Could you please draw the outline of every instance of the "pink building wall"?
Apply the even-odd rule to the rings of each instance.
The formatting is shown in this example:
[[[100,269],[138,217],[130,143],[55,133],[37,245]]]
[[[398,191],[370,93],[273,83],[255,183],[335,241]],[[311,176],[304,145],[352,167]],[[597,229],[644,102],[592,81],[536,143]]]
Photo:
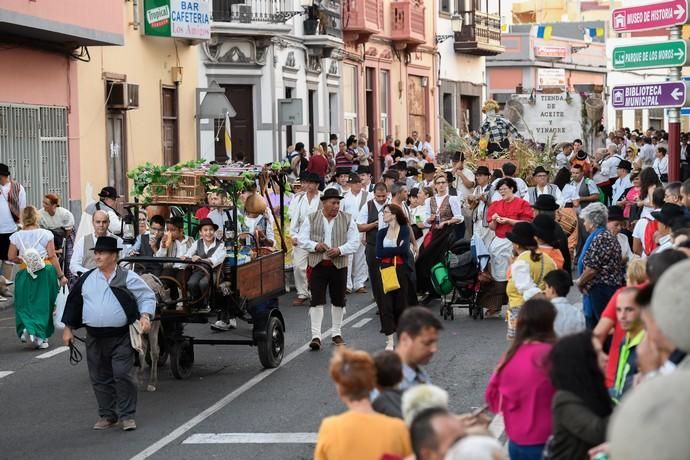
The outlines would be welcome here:
[[[32,16],[48,21],[74,25],[89,29],[122,35],[123,29],[122,0],[3,0],[0,4],[0,9],[12,11],[20,14]]]
[[[0,65],[0,103],[62,106],[68,109],[68,140],[70,187],[70,197],[76,198],[80,197],[79,168],[79,139],[73,134],[78,132],[79,121],[78,108],[78,88],[76,63],[70,61],[67,56],[29,48],[14,48],[4,49],[0,48],[0,62],[11,64]]]
[[[523,81],[523,67],[513,67],[509,68],[487,68],[488,79],[490,83],[489,92],[497,90],[514,90],[518,84]]]

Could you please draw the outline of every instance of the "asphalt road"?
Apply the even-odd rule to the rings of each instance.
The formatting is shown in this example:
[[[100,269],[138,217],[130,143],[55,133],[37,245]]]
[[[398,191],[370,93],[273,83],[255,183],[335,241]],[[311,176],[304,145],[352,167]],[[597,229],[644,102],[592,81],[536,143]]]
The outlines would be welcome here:
[[[137,416],[138,430],[127,433],[115,429],[99,432],[90,429],[97,418],[96,402],[89,381],[85,361],[76,366],[69,365],[67,352],[56,352],[60,344],[57,336],[53,337],[50,350],[31,350],[17,340],[14,330],[13,309],[0,310],[0,458],[40,458],[101,459],[152,458],[171,460],[205,458],[244,459],[307,459],[312,457],[314,439],[322,417],[344,411],[327,372],[328,361],[333,348],[328,338],[321,352],[307,352],[308,330],[306,307],[291,307],[292,296],[286,295],[281,300],[281,309],[286,320],[286,358],[277,370],[262,370],[255,347],[196,345],[194,370],[191,378],[181,381],[173,378],[167,365],[160,369],[160,380],[157,392],[140,391]],[[449,391],[452,408],[460,413],[481,404],[489,374],[505,346],[505,323],[500,320],[473,321],[464,310],[457,310],[454,321],[445,321],[438,353],[427,368],[434,382]],[[373,352],[382,350],[386,344],[369,294],[350,295],[343,332],[349,346]],[[204,326],[194,325],[187,328],[191,335],[202,337],[215,335]],[[246,326],[231,334],[248,336],[250,332]],[[324,326],[330,326],[330,316],[327,311]],[[286,433],[287,439],[278,439],[281,433]]]

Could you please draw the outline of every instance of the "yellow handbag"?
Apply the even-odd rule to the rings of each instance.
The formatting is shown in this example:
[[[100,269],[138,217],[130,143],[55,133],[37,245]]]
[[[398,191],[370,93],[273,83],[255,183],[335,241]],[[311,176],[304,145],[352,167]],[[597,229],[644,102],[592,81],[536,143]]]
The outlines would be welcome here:
[[[397,275],[396,267],[396,263],[397,255],[393,259],[393,265],[385,268],[380,269],[382,284],[384,293],[386,294],[395,290],[400,289],[399,281]]]

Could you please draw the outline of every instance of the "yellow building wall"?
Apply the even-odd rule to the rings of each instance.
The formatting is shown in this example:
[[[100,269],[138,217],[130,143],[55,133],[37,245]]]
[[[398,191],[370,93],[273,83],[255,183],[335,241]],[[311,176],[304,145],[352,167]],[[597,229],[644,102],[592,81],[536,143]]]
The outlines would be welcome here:
[[[189,41],[160,37],[150,37],[143,35],[143,16],[138,31],[129,24],[134,20],[131,3],[123,3],[125,22],[125,45],[121,47],[90,47],[91,61],[78,65],[80,123],[78,136],[80,145],[80,188],[82,192],[82,205],[88,203],[108,181],[108,160],[109,150],[106,144],[106,110],[105,74],[115,74],[126,75],[126,82],[139,84],[139,108],[126,111],[127,169],[146,162],[163,164],[162,119],[162,86],[175,86],[171,67],[182,67],[182,80],[178,85],[178,99],[179,153],[180,161],[196,159],[195,95],[198,71],[198,46],[190,46]]]

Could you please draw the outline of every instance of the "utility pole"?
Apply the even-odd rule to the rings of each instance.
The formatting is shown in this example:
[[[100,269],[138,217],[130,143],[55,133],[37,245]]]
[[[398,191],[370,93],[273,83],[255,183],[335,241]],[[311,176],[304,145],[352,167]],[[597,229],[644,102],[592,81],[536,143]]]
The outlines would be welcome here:
[[[674,107],[668,110],[669,118],[668,162],[668,178],[669,182],[680,181],[680,108]],[[669,70],[669,81],[682,81],[682,67],[671,67]],[[670,40],[682,39],[682,26],[675,26],[670,28]]]

